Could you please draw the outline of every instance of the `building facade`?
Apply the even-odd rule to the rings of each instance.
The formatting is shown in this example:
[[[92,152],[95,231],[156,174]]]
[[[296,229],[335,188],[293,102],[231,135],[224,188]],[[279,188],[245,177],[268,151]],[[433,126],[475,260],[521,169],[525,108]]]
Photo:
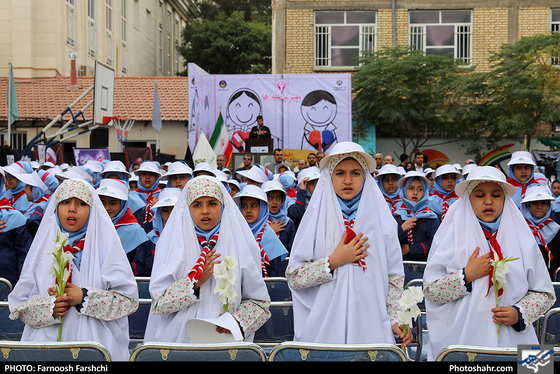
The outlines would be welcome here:
[[[492,51],[497,51],[503,43],[514,43],[522,37],[551,32],[560,28],[560,2],[553,0],[525,1],[447,0],[437,2],[420,0],[386,0],[370,1],[334,0],[330,1],[310,0],[273,0],[273,73],[292,73],[352,72],[355,68],[360,50],[374,51],[398,45],[410,45],[427,53],[440,54],[450,53],[481,70],[488,70],[490,66],[488,59]]]

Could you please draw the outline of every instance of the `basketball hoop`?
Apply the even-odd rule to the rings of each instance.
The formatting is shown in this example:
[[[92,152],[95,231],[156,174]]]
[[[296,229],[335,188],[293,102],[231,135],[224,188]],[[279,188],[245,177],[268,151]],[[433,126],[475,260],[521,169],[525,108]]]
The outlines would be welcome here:
[[[111,118],[109,125],[113,124],[112,125],[115,129],[117,133],[117,140],[121,141],[122,142],[127,142],[128,140],[128,134],[130,130],[133,126],[135,121],[130,119],[126,119],[124,120],[124,124],[121,123],[121,119],[114,117],[115,118]]]

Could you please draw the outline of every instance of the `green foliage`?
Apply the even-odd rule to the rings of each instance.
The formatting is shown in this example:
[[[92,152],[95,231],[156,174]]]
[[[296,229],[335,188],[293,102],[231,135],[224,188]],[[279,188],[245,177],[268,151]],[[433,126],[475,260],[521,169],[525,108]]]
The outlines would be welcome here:
[[[465,74],[466,69],[461,67],[461,63],[446,56],[427,55],[422,52],[403,47],[387,48],[372,54],[364,54],[360,60],[360,66],[353,78],[353,89],[354,93],[353,106],[358,124],[365,126],[375,125],[377,136],[394,138],[402,147],[404,153],[410,144],[413,150],[425,142],[433,132],[439,133],[446,132],[446,99],[450,89],[461,74]]]
[[[271,46],[272,34],[271,27],[261,22],[248,22],[244,20],[244,13],[235,10],[229,18],[225,13],[221,12],[215,20],[200,20],[189,24],[183,31],[183,41],[189,41],[181,45],[180,50],[187,63],[191,62],[198,65],[210,74],[239,74],[259,72],[267,72],[271,66]]]

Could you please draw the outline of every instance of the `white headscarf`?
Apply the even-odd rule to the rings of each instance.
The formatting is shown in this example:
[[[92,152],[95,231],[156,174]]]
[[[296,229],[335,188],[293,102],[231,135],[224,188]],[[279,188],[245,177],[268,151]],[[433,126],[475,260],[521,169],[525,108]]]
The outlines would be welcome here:
[[[368,255],[365,259],[366,270],[353,264],[344,265],[337,268],[332,281],[313,287],[292,290],[294,309],[294,340],[310,342],[335,343],[395,343],[391,327],[392,323],[387,312],[388,279],[390,274],[403,274],[402,256],[397,235],[397,224],[390,211],[379,188],[371,175],[371,168],[359,157],[354,157],[364,169],[364,183],[353,229],[357,233],[363,232],[369,239]],[[297,268],[308,262],[314,261],[331,255],[342,238],[344,227],[342,210],[332,184],[331,175],[334,166],[350,154],[332,157],[323,165],[321,175],[296,235],[290,256],[288,270]],[[365,153],[360,146],[353,144],[354,150],[362,157]],[[331,155],[337,151],[336,146],[332,151]]]
[[[501,325],[499,340],[496,325],[492,320],[492,308],[496,307],[493,287],[487,297],[489,280],[486,276],[472,281],[472,291],[460,299],[443,304],[426,301],[427,321],[430,334],[428,354],[428,360],[434,360],[442,349],[451,344],[476,345],[499,347],[515,347],[519,344],[539,344],[534,330],[530,324],[524,331],[516,332],[511,326]],[[458,193],[462,197],[450,207],[445,219],[434,236],[424,275],[424,285],[428,285],[446,275],[465,268],[475,248],[480,247],[479,256],[490,252],[490,247],[472,207],[470,200],[473,185],[480,183],[480,179],[490,175],[502,180],[499,184],[506,188],[505,177],[493,167],[480,167],[469,173],[468,179],[460,184],[468,187],[462,189],[458,187]],[[506,196],[496,238],[501,248],[504,257],[520,257],[520,259],[509,262],[510,273],[506,276],[507,282],[502,295],[499,299],[499,306],[512,306],[523,298],[529,290],[550,293],[554,292],[547,270],[536,242],[523,217],[510,196],[514,193],[509,186],[511,194]]]
[[[200,180],[217,185],[221,191],[223,206],[218,239],[215,246],[216,252],[221,254],[219,261],[226,256],[235,256],[239,266],[235,269],[238,280],[235,285],[235,291],[239,296],[234,305],[234,310],[238,309],[242,299],[268,300],[269,296],[261,274],[260,251],[251,231],[241,213],[221,182],[211,176],[200,176],[190,180],[183,190],[165,226],[157,243],[150,285],[150,292],[152,296],[163,292],[175,282],[187,276],[199,257],[201,251],[188,203],[201,196],[215,196],[216,188],[208,188],[207,194],[201,191]],[[214,294],[215,280],[213,276],[200,287],[200,300],[186,308],[174,313],[165,315],[149,315],[144,341],[181,342],[191,342],[185,327],[187,321],[194,318],[217,318],[223,310],[218,294]],[[196,198],[188,195],[196,191]],[[252,335],[244,339],[251,342]]]
[[[73,263],[72,282],[77,287],[119,291],[133,298],[138,298],[137,286],[132,272],[118,235],[110,218],[91,184],[79,179],[70,179],[63,182],[49,201],[42,220],[26,258],[19,281],[9,296],[10,309],[23,303],[31,298],[39,296],[49,296],[47,290],[55,284],[54,278],[49,272],[52,266],[53,256],[49,252],[53,247],[57,232],[62,231],[58,224],[56,209],[61,198],[77,197],[91,204],[84,246],[81,252],[81,263],[79,269]],[[90,340],[100,342],[108,349],[113,360],[128,360],[129,328],[127,318],[107,322],[78,313],[75,307],[71,307],[65,315],[62,332],[62,341]],[[22,341],[57,341],[59,325],[54,324],[47,327],[37,329],[26,325],[22,337]]]

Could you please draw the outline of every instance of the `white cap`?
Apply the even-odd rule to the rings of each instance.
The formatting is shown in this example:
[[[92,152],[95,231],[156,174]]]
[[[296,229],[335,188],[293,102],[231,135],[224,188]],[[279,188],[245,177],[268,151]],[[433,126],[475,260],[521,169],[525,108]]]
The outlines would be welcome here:
[[[102,179],[97,190],[98,195],[106,196],[114,198],[121,200],[128,200],[129,189],[125,182],[117,179]]]
[[[21,180],[25,184],[40,188],[44,191],[48,191],[48,187],[46,185],[41,179],[37,172],[33,171],[32,173],[28,174],[27,173],[14,175],[17,179]]]
[[[228,176],[223,171],[219,170],[216,167],[215,169],[214,167],[213,172],[218,180],[221,182],[227,182],[228,180]]]
[[[512,185],[506,181],[506,177],[501,171],[494,167],[490,166],[482,166],[474,169],[468,174],[467,180],[463,181],[456,186],[455,191],[458,196],[462,196],[465,192],[468,186],[471,181],[490,182],[494,182],[502,185],[509,196],[513,196],[516,192],[516,188]]]
[[[18,163],[17,162],[10,165],[4,166],[2,167],[5,172],[15,177],[16,176],[19,174],[23,174],[26,173],[25,169]]]
[[[405,184],[408,179],[417,177],[423,180],[424,180],[425,184],[429,186],[430,182],[426,177],[423,172],[417,171],[408,171],[402,178],[398,180],[397,184],[400,189],[404,184]]]
[[[266,193],[270,192],[271,191],[280,191],[286,194],[286,192],[280,182],[274,180],[272,181],[268,181],[262,184],[261,189]]]
[[[540,185],[536,185],[531,187],[527,188],[526,192],[521,202],[521,203],[525,203],[533,201],[538,201],[547,200],[552,201],[556,200],[545,186]]]
[[[436,169],[435,176],[436,178],[444,174],[456,174],[457,176],[461,176],[462,174],[457,168],[455,165],[447,164],[441,166]]]
[[[477,167],[478,167],[478,165],[470,163],[465,165],[462,171],[464,177],[465,176],[469,174],[469,173]]]
[[[112,173],[122,173],[130,177],[131,175],[127,170],[125,164],[118,160],[114,160],[116,161],[111,161],[105,164],[101,173],[101,176],[106,177]]]
[[[91,160],[88,160],[84,166],[88,167],[90,169],[95,173],[101,173],[103,170],[103,165],[99,162]]]
[[[150,209],[154,210],[161,207],[166,206],[175,206],[181,194],[182,190],[178,188],[167,187],[160,191],[158,202]]]
[[[193,172],[193,171],[189,166],[182,162],[178,161],[179,162],[174,162],[168,165],[168,169],[167,173],[160,178],[160,180],[168,180],[170,175],[189,174],[187,175],[192,176]]]
[[[150,161],[143,161],[139,168],[134,171],[135,175],[140,175],[140,172],[151,172],[157,174],[160,178],[161,174],[158,167],[154,162]]]
[[[512,153],[511,160],[509,161],[507,165],[522,164],[529,164],[535,166],[537,166],[536,165],[535,161],[534,161],[531,153],[526,151],[517,151]]]
[[[208,163],[204,162],[199,162],[201,163],[196,164],[193,173],[194,176],[197,176],[197,173],[201,171],[203,171],[211,173],[212,176],[215,176],[215,173],[212,166]]]
[[[235,195],[233,199],[238,206],[241,202],[241,198],[246,197],[251,197],[256,198],[263,201],[268,204],[268,200],[266,194],[260,187],[253,185],[248,185],[243,188],[243,190],[236,195]]]
[[[93,181],[93,179],[91,175],[86,171],[76,166],[72,166],[68,171],[72,173],[73,175],[77,175],[78,177],[79,178],[91,181]]]
[[[381,176],[389,174],[396,174],[399,179],[401,175],[396,165],[392,164],[385,164],[380,168],[378,174],[374,177],[377,181]]]
[[[259,167],[255,165],[254,165],[250,168],[252,169],[239,171],[236,173],[245,177],[258,183],[262,183],[266,182],[270,180],[269,178],[263,170]]]
[[[304,169],[299,172],[297,177],[298,183],[302,183],[301,182],[304,178],[309,177],[309,180],[314,180],[319,178],[321,173],[319,169],[316,167],[309,167]]]
[[[357,152],[361,154],[365,159],[370,172],[373,172],[376,168],[376,162],[374,158],[369,154],[364,151],[363,147],[356,143],[346,141],[348,142],[340,142],[334,145],[329,155],[324,157],[320,162],[320,168],[323,170],[333,156],[353,152]]]

